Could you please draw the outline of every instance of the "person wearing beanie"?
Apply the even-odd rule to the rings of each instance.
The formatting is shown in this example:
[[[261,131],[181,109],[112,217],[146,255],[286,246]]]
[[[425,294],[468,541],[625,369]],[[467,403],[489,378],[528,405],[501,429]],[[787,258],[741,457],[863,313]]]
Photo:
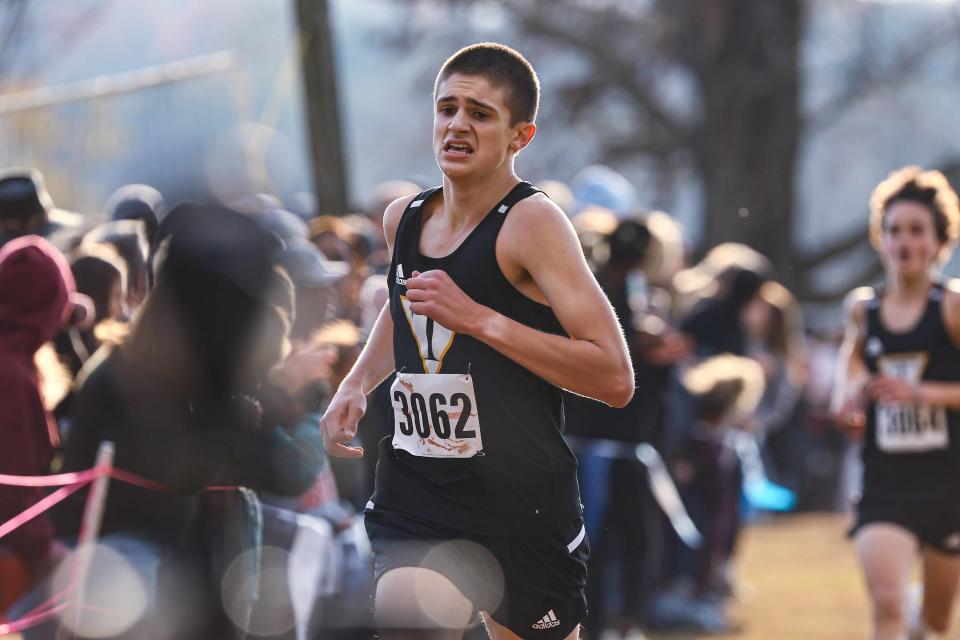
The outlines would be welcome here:
[[[48,239],[52,244],[62,251],[67,251],[82,227],[82,219],[78,214],[55,208],[52,200],[45,186],[42,174],[35,169],[21,168],[0,169],[0,247],[13,238],[29,234],[38,235]]]
[[[147,237],[151,240],[155,234],[159,224],[167,214],[167,209],[162,195],[155,188],[141,184],[128,184],[117,189],[108,199],[105,206],[106,217],[110,220],[116,221],[125,220],[135,220],[142,221],[145,226]]]

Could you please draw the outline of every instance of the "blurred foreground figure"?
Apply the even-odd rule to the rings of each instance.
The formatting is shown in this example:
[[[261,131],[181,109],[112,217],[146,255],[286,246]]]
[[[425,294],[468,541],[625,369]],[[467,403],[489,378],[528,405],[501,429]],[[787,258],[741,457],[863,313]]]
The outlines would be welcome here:
[[[181,205],[172,211],[158,230],[158,250],[154,260],[155,286],[146,299],[127,340],[90,373],[77,395],[73,430],[66,446],[65,471],[90,468],[99,444],[106,439],[116,443],[115,466],[163,485],[160,490],[112,482],[103,522],[102,541],[133,566],[147,595],[145,609],[118,638],[215,639],[246,636],[259,582],[262,517],[255,490],[297,497],[311,486],[323,462],[319,430],[290,430],[265,419],[256,397],[264,379],[285,350],[289,322],[285,310],[292,306],[291,283],[273,264],[274,241],[245,216],[226,209]],[[108,594],[106,606],[121,610],[125,605],[122,594]],[[65,513],[63,534],[76,533],[78,522]],[[95,612],[83,618],[96,625]],[[82,637],[86,628],[73,630]]]
[[[944,283],[937,272],[957,240],[960,209],[957,195],[941,173],[908,166],[892,174],[877,186],[871,197],[870,235],[887,271],[884,287],[856,289],[848,296],[846,332],[839,362],[833,407],[839,423],[857,438],[862,438],[863,484],[853,532],[873,608],[873,639],[928,638],[928,632],[946,634],[960,576],[960,295],[956,281]],[[922,598],[907,602],[918,553],[922,562]]]

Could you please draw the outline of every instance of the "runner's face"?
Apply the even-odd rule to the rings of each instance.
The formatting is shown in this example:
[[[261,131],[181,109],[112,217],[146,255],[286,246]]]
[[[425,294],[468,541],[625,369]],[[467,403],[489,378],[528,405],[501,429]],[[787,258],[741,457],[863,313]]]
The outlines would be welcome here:
[[[453,178],[488,174],[509,163],[513,155],[528,143],[533,134],[534,126],[530,123],[520,123],[512,127],[504,89],[494,86],[484,77],[454,73],[438,84],[435,108],[433,144],[437,164],[446,176]]]
[[[883,252],[888,264],[900,276],[917,276],[926,274],[937,259],[942,246],[936,234],[933,216],[929,208],[920,203],[908,201],[900,201],[892,204],[887,211],[884,219]]]

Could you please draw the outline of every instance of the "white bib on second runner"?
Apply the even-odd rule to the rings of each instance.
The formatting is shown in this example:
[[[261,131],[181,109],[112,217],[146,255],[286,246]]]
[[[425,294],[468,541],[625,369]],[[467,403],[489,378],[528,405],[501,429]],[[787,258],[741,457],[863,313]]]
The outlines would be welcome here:
[[[919,404],[878,403],[876,407],[876,422],[877,444],[880,450],[890,453],[910,453],[946,449],[949,445],[949,432],[946,412],[943,407]]]
[[[472,379],[469,374],[420,374],[398,373],[391,389],[391,399],[394,411],[394,433],[392,441],[393,447],[420,457],[467,458],[478,455],[483,449],[476,397]]]
[[[877,403],[876,408],[876,422],[877,444],[880,450],[890,453],[911,453],[942,449],[949,447],[949,430],[945,407],[914,403]],[[878,358],[878,367],[884,375],[904,380],[915,385],[921,382],[929,358],[924,352],[897,354]]]

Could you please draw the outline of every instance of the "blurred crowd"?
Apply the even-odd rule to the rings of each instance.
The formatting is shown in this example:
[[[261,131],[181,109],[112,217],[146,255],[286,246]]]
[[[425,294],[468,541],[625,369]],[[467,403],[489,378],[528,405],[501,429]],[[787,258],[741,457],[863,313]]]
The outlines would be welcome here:
[[[110,574],[101,579],[106,613],[94,611],[37,626],[24,637],[50,638],[61,625],[76,637],[221,638],[255,635],[280,638],[361,637],[370,622],[372,573],[360,518],[372,489],[377,442],[393,430],[388,381],[372,394],[358,434],[367,453],[361,462],[328,459],[323,450],[318,421],[333,392],[355,361],[386,297],[389,261],[381,227],[385,205],[422,187],[402,181],[381,184],[361,212],[337,218],[264,194],[224,204],[168,203],[149,185],[125,185],[107,200],[102,212],[73,213],[56,208],[37,170],[8,169],[0,178],[0,474],[35,476],[90,469],[104,440],[115,443],[114,465],[142,480],[110,483],[100,536],[102,553],[122,558],[138,589]],[[587,167],[569,184],[547,182],[537,185],[569,214],[589,262],[621,321],[634,359],[638,390],[622,411],[570,394],[565,403],[567,436],[580,462],[580,481],[591,547],[589,637],[623,637],[648,627],[729,631],[726,605],[740,590],[734,568],[743,523],[785,511],[837,509],[846,444],[826,416],[831,371],[839,336],[806,332],[797,299],[779,283],[767,259],[744,245],[715,246],[694,264],[686,231],[666,213],[641,209],[632,186],[608,167]],[[83,491],[0,539],[0,622],[27,613],[57,590],[57,570],[71,556],[86,504]],[[0,485],[0,525],[39,501],[44,491]],[[664,499],[664,481],[683,499],[680,513]],[[678,518],[690,517],[697,539],[678,534]],[[108,562],[97,551],[90,581]],[[638,460],[638,444],[656,455]]]

